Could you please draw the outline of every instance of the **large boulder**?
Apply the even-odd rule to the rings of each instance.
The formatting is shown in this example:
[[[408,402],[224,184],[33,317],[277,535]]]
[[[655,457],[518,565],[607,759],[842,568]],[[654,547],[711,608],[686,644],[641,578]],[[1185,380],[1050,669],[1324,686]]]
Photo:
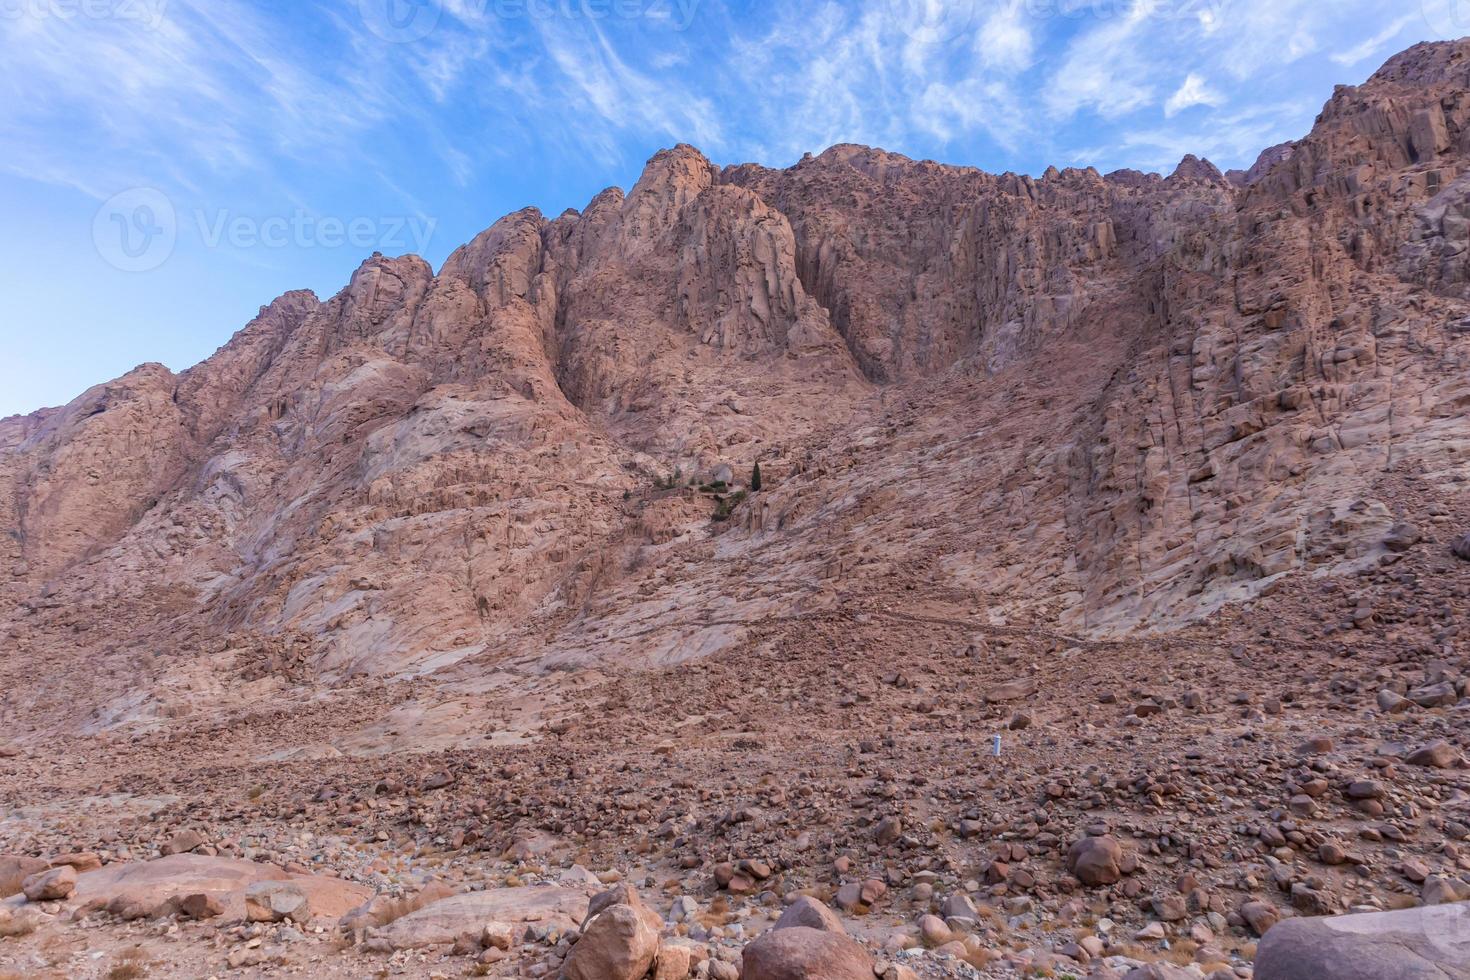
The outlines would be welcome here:
[[[0,899],[5,898],[22,893],[24,881],[31,876],[46,870],[49,866],[47,861],[32,856],[8,855],[0,855]]]
[[[1122,849],[1117,840],[1110,835],[1085,837],[1075,842],[1067,853],[1067,869],[1085,885],[1098,886],[1114,884],[1121,879]]]
[[[1254,963],[1256,980],[1451,980],[1470,976],[1470,904],[1407,909],[1398,911],[1318,918],[1297,918],[1280,921],[1261,940]]]
[[[593,900],[592,907],[596,909],[564,963],[561,976],[565,980],[641,980],[653,964],[660,945],[660,923],[658,918],[640,902],[630,888],[621,896],[634,904],[619,902],[607,904],[608,892]]]
[[[1445,740],[1438,740],[1411,751],[1406,757],[1406,761],[1412,765],[1429,768],[1448,769],[1453,768],[1457,763],[1460,755],[1457,749]]]
[[[838,933],[805,927],[793,927],[768,931],[744,947],[741,980],[874,980],[874,962],[869,953],[853,939]]]
[[[150,861],[112,864],[79,876],[74,899],[87,908],[107,908],[124,919],[144,918],[169,911],[186,898],[201,895],[216,899],[226,918],[245,919],[245,891],[258,882],[293,882],[307,897],[314,918],[336,918],[369,899],[373,893],[366,886],[327,876],[294,876],[274,865],[193,854],[179,854]]]
[[[22,889],[27,899],[33,902],[62,900],[67,898],[76,890],[78,877],[74,868],[67,864],[53,869],[38,872],[24,880]]]

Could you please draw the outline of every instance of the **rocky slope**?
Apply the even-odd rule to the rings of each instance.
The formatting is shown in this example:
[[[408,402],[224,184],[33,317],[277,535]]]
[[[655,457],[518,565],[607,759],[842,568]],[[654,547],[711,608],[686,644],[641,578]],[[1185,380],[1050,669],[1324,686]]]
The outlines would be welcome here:
[[[1339,87],[1309,134],[1230,176],[1191,156],[1170,176],[1082,170],[999,176],[843,145],[784,169],[717,167],[686,145],[656,155],[632,191],[605,190],[580,213],[507,215],[435,271],[418,257],[370,257],[338,296],[283,295],[207,361],[178,375],[148,364],[59,408],[1,422],[0,731],[10,743],[0,842],[34,857],[98,850],[110,861],[155,855],[178,829],[206,826],[212,852],[331,872],[397,894],[434,869],[462,888],[508,886],[586,861],[722,903],[694,933],[735,945],[767,905],[819,893],[850,914],[880,907],[914,923],[965,895],[1008,925],[952,955],[1024,965],[1065,946],[1042,933],[1089,918],[1131,923],[1105,947],[1183,937],[1246,973],[1257,900],[1310,912],[1395,906],[1454,895],[1467,864],[1464,625],[1470,585],[1470,499],[1470,42],[1411,48],[1359,87]],[[1067,847],[1106,830],[1126,839],[1128,880],[1079,881]],[[1019,740],[1002,769],[981,763],[992,732]],[[560,932],[544,939],[552,969],[568,951]],[[1406,760],[1442,741],[1434,765]],[[248,931],[215,940],[255,950]]]

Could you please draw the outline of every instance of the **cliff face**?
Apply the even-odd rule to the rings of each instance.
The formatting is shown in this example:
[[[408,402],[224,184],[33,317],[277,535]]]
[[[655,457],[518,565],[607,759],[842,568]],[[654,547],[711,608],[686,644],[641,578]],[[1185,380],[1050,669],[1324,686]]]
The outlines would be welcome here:
[[[1338,88],[1311,133],[1230,177],[1191,157],[1171,177],[1087,170],[999,176],[843,145],[781,171],[748,165],[718,169],[689,146],[658,154],[629,194],[614,189],[552,221],[531,210],[505,217],[434,271],[418,257],[368,259],[338,296],[283,295],[210,359],[178,376],[149,364],[60,408],[0,422],[0,521],[5,552],[6,682],[24,686],[35,657],[58,665],[46,695],[4,710],[30,719],[52,698],[86,698],[99,725],[162,710],[170,685],[265,671],[323,678],[475,669],[476,663],[653,660],[708,654],[744,641],[759,624],[809,610],[903,602],[944,614],[1095,634],[1173,627],[1298,574],[1348,572],[1380,560],[1405,523],[1423,523],[1470,478],[1470,129],[1470,45],[1412,48],[1359,88]],[[767,489],[741,504],[668,487],[671,476],[741,479],[760,459]]]

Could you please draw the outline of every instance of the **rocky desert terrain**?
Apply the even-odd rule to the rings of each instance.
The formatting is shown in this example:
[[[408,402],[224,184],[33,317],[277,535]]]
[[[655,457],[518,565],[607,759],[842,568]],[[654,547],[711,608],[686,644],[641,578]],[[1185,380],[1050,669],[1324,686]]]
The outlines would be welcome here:
[[[839,145],[785,170],[714,164],[689,145],[658,153],[630,192],[609,188],[579,212],[507,215],[435,270],[418,256],[371,256],[336,297],[280,296],[211,358],[179,375],[149,363],[60,407],[0,424],[0,976],[467,976],[769,980],[931,977],[1470,977],[1470,142],[1470,42],[1418,45],[1328,100],[1310,133],[1229,174],[1190,156],[1170,175],[1054,169],[1033,180]]]

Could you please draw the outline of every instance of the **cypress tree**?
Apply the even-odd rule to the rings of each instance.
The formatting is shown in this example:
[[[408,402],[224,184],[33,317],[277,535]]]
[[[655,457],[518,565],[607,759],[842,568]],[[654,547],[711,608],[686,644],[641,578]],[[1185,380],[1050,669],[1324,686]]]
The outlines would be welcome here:
[[[759,462],[757,461],[754,466],[750,482],[750,489],[751,493],[758,492],[762,489],[762,480]]]

